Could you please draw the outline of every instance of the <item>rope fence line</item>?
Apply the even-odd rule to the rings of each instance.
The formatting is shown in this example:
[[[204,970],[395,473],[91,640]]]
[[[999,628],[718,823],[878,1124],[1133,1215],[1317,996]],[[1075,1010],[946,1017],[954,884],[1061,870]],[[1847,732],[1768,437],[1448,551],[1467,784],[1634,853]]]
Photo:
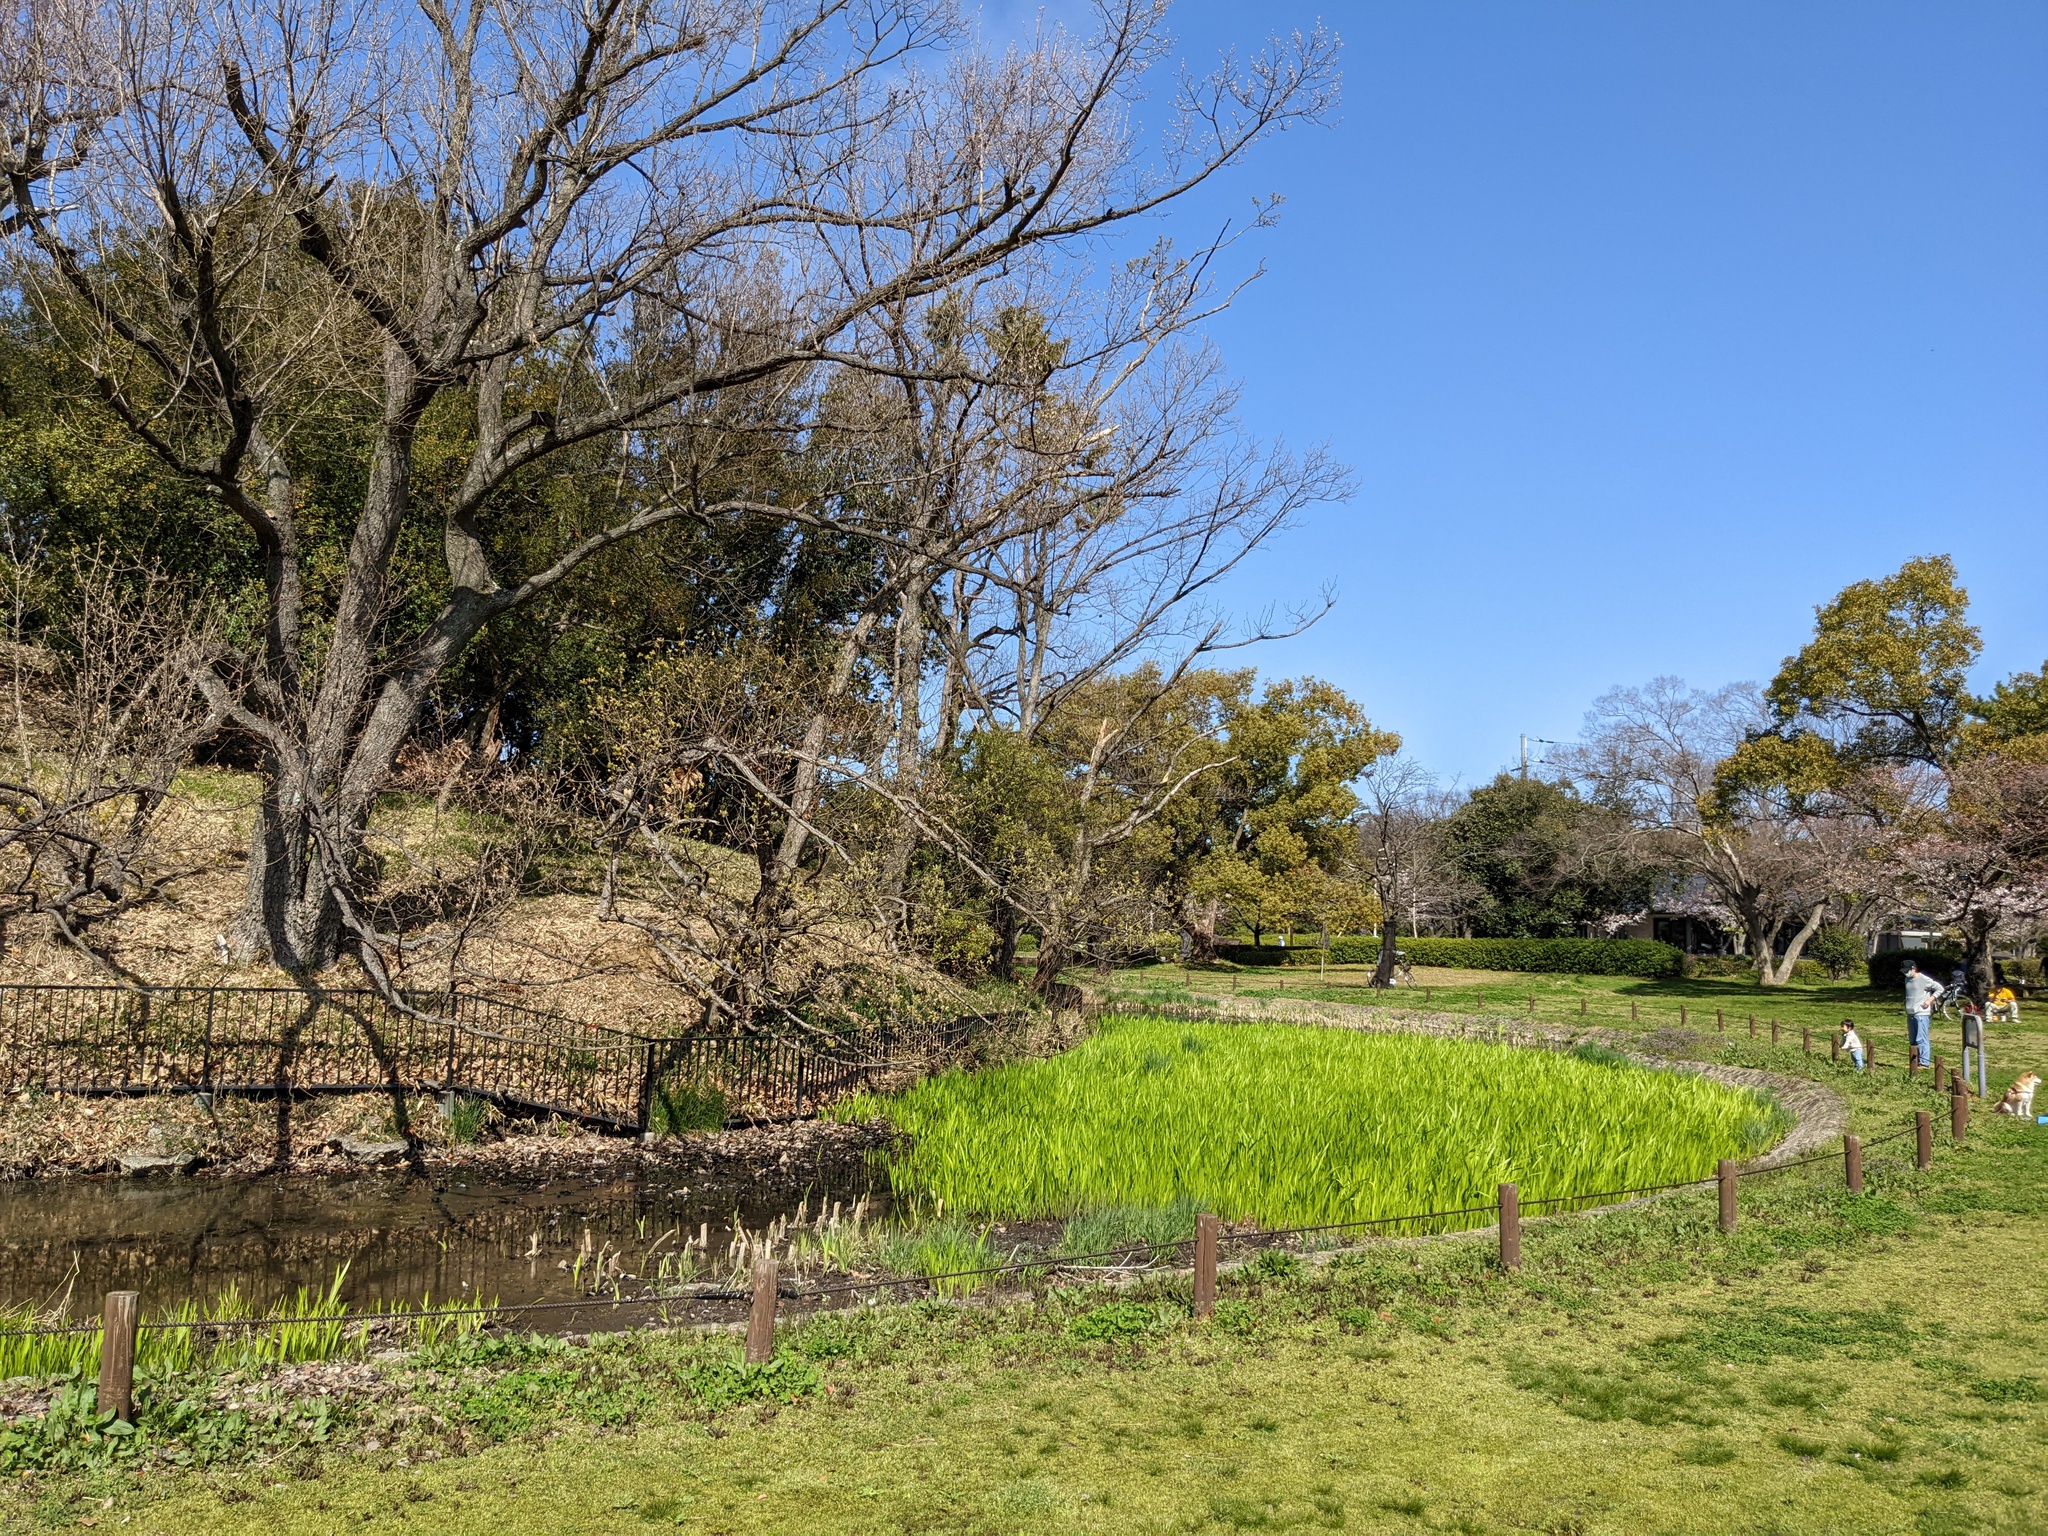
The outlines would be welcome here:
[[[910,1288],[934,1290],[1016,1274],[1050,1275],[1112,1259],[1125,1274],[1157,1271],[1163,1256],[1178,1258],[1192,1246],[1198,1303],[1206,1291],[1213,1310],[1215,1268],[1221,1244],[1267,1251],[1287,1241],[1484,1215],[1496,1216],[1503,1268],[1519,1269],[1522,1212],[1660,1195],[1719,1184],[1723,1195],[1722,1229],[1733,1230],[1733,1197],[1736,1181],[1847,1158],[1851,1190],[1861,1192],[1861,1150],[1919,1135],[1922,1167],[1926,1167],[1928,1117],[1923,1110],[1913,1126],[1865,1141],[1845,1135],[1843,1149],[1742,1172],[1726,1161],[1715,1176],[1646,1186],[1545,1197],[1522,1204],[1515,1185],[1503,1184],[1496,1202],[1340,1222],[1225,1234],[1214,1215],[1201,1215],[1195,1237],[1129,1244],[1085,1254],[1039,1255],[992,1265],[928,1274],[849,1279],[826,1285],[783,1289],[771,1250],[758,1253],[751,1289],[726,1288],[685,1294],[602,1297],[422,1311],[321,1314],[315,1316],[140,1320],[134,1292],[108,1293],[107,1322],[0,1329],[0,1340],[125,1333],[125,1348],[102,1349],[102,1405],[132,1401],[132,1369],[139,1333],[231,1332],[292,1327],[352,1325],[365,1334],[382,1327],[433,1325],[469,1318],[516,1320],[531,1315],[631,1308],[663,1309],[705,1302],[751,1301],[755,1316],[749,1322],[748,1359],[769,1359],[777,1301],[809,1301]],[[124,1359],[130,1382],[106,1381],[109,1362],[118,1369]],[[770,1345],[758,1343],[764,1325]],[[1148,1263],[1130,1263],[1142,1253]],[[1963,1122],[1954,1126],[1960,1143]]]

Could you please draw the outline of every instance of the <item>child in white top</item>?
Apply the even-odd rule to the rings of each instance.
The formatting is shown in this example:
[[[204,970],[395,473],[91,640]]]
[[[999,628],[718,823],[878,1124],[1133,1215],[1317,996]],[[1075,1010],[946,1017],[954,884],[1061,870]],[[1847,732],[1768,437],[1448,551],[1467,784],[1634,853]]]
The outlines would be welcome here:
[[[1866,1054],[1864,1045],[1854,1028],[1852,1022],[1845,1019],[1841,1026],[1841,1047],[1850,1054],[1857,1070],[1862,1072],[1866,1066]]]

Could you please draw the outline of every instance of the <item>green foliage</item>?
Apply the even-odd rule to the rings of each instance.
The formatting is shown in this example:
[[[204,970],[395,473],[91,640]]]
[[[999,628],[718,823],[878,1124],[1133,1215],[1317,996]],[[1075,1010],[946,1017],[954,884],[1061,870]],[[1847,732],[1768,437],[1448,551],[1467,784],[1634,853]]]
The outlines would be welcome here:
[[[766,1363],[750,1364],[737,1356],[698,1364],[688,1373],[687,1384],[691,1397],[702,1407],[715,1410],[758,1401],[787,1402],[814,1395],[822,1381],[817,1366],[809,1360],[788,1354],[780,1354]]]
[[[2048,661],[2038,672],[2016,672],[2012,677],[1994,685],[1991,696],[1974,700],[1973,711],[1989,728],[1994,739],[2002,742],[2030,736],[2048,735]]]
[[[1444,857],[1482,894],[1470,910],[1471,931],[1482,938],[1551,938],[1577,935],[1581,924],[1620,911],[1641,909],[1651,896],[1656,870],[1626,858],[1588,859],[1589,834],[1616,829],[1615,813],[1582,800],[1567,786],[1505,773],[1475,791],[1447,819],[1442,829]],[[1622,837],[1600,837],[1599,847],[1625,847]]]
[[[452,1140],[458,1144],[466,1145],[478,1142],[489,1122],[490,1108],[487,1102],[470,1096],[456,1096],[452,1103],[449,1116],[449,1129]]]
[[[890,1236],[883,1246],[883,1263],[893,1273],[933,1278],[940,1296],[966,1295],[990,1282],[989,1277],[961,1273],[988,1268],[1002,1261],[991,1250],[986,1231],[951,1222],[936,1222]]]
[[[1912,558],[1890,577],[1853,583],[1817,611],[1814,638],[1784,665],[1765,693],[1783,726],[1793,731],[1809,720],[1854,760],[1946,762],[1953,752],[1971,702],[1966,675],[1982,647],[1977,629],[1967,622],[1968,595],[1958,584],[1953,562],[1947,555]]]
[[[1161,1207],[1115,1205],[1077,1215],[1065,1223],[1060,1248],[1065,1254],[1101,1254],[1133,1249],[1149,1249],[1153,1258],[1163,1261],[1175,1252],[1175,1246],[1192,1238],[1202,1206],[1188,1196]]]
[[[1115,1300],[1098,1306],[1070,1320],[1066,1327],[1069,1335],[1077,1340],[1098,1341],[1137,1337],[1156,1330],[1162,1321],[1156,1306],[1133,1300]]]
[[[1852,930],[1832,923],[1824,923],[1809,940],[1804,950],[1804,957],[1811,960],[1824,969],[1830,979],[1838,981],[1851,977],[1864,966],[1866,959],[1866,945],[1863,937]]]
[[[1412,966],[1554,974],[1626,976],[1648,978],[1676,977],[1682,973],[1684,954],[1677,947],[1643,939],[1476,939],[1403,936],[1397,943]],[[1240,965],[1317,965],[1324,959],[1318,946],[1218,945],[1218,956]],[[1349,936],[1331,939],[1328,964],[1365,965],[1377,961],[1380,940]]]
[[[678,1135],[696,1131],[708,1131],[722,1128],[729,1112],[725,1092],[718,1085],[701,1083],[688,1077],[664,1080],[653,1089],[649,1109],[649,1128],[659,1135]]]
[[[1270,1025],[1192,1025],[1112,1016],[1094,1037],[1061,1057],[933,1078],[886,1103],[888,1115],[911,1139],[889,1166],[897,1190],[940,1196],[950,1209],[1010,1217],[1061,1216],[1103,1207],[1201,1202],[1225,1217],[1280,1225],[1356,1220],[1490,1203],[1500,1182],[1518,1181],[1527,1199],[1702,1176],[1720,1156],[1745,1155],[1776,1134],[1771,1114],[1756,1097],[1692,1077],[1453,1041]]]

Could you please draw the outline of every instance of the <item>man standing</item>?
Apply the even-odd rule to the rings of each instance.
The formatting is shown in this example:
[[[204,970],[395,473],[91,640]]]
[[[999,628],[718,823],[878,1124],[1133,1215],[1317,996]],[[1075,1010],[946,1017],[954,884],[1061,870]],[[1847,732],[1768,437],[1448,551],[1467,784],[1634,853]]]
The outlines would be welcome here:
[[[1931,1014],[1935,1001],[1941,997],[1945,989],[1931,977],[1923,974],[1915,963],[1908,962],[1905,972],[1905,1001],[1910,1040],[1918,1063],[1923,1068],[1931,1067]]]

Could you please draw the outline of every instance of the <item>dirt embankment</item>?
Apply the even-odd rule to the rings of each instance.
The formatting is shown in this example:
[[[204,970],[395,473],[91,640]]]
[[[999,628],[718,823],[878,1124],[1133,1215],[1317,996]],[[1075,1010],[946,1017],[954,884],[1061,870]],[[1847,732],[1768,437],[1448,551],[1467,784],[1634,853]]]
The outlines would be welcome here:
[[[465,1141],[432,1095],[409,1096],[404,1104],[413,1144],[409,1150],[390,1097],[378,1094],[297,1099],[283,1116],[277,1100],[177,1095],[94,1097],[16,1095],[0,1111],[0,1179],[103,1175],[138,1177],[243,1177],[288,1168],[295,1173],[335,1173],[411,1162],[424,1169],[464,1168],[512,1175],[556,1173],[566,1168],[627,1171],[638,1166],[688,1166],[755,1176],[856,1152],[878,1141],[878,1131],[817,1119],[648,1140],[598,1133],[566,1120],[493,1118]]]

